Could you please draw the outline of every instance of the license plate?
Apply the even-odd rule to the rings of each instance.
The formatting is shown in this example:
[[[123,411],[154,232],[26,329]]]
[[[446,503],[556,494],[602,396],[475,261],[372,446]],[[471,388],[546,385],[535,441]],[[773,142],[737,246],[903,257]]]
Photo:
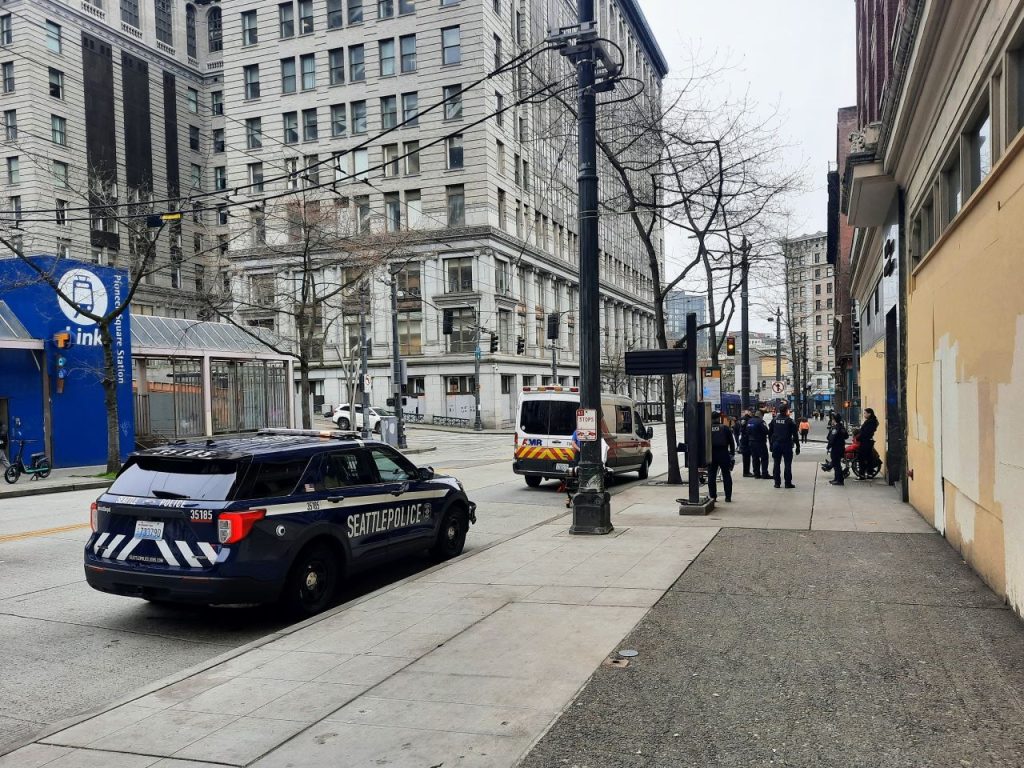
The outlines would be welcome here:
[[[571,465],[567,463],[555,463],[555,470],[561,472],[568,471]]]
[[[135,538],[146,540],[161,540],[163,536],[164,526],[164,522],[140,521],[136,521],[135,534]]]

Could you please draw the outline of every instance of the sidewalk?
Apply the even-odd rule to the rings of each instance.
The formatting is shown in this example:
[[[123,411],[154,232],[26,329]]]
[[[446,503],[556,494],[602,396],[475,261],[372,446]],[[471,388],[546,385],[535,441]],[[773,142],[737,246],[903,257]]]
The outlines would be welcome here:
[[[269,637],[160,684],[2,758],[0,766],[261,766],[472,766],[589,767],[709,765],[1016,765],[1023,748],[1024,665],[1019,662],[1024,629],[918,515],[881,482],[830,487],[816,466],[821,457],[810,448],[795,466],[796,491],[775,490],[770,482],[738,478],[733,502],[703,519],[676,514],[677,487],[636,484],[613,496],[614,535],[570,538],[566,518],[538,526]],[[640,651],[627,667],[603,664],[622,647]]]
[[[79,490],[105,488],[110,484],[110,480],[96,476],[106,471],[104,465],[70,468],[54,468],[48,478],[35,478],[23,474],[15,484],[0,483],[0,499]]]

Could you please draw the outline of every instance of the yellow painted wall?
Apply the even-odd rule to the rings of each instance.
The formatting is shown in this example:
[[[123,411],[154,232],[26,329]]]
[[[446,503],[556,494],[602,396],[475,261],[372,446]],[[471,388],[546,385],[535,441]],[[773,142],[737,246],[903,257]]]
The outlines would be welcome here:
[[[884,462],[885,456],[885,406],[886,402],[885,391],[885,371],[884,336],[870,349],[861,355],[859,376],[860,386],[861,414],[864,408],[872,408],[879,422],[879,426],[875,435],[875,447]]]
[[[912,472],[909,501],[956,547],[994,590],[1004,595],[1017,611],[1024,614],[1024,347],[1024,197],[1024,143],[1017,141],[910,279],[907,313],[908,345],[908,467]]]

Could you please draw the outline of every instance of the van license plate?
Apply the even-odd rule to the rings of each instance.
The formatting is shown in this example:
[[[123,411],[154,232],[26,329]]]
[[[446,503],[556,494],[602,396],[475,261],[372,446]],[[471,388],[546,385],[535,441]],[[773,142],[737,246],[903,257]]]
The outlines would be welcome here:
[[[164,522],[156,522],[140,520],[136,522],[135,533],[135,538],[146,540],[161,540],[163,536],[164,526]]]
[[[564,472],[569,470],[570,466],[568,463],[555,463],[555,470],[557,471]]]

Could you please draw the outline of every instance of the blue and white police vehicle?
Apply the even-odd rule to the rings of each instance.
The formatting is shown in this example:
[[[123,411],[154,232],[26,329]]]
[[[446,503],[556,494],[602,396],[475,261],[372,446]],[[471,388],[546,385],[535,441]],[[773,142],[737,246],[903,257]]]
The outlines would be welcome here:
[[[475,507],[456,478],[436,475],[431,467],[418,467],[391,446],[346,432],[274,429],[253,436],[195,443],[181,442],[133,453],[107,491],[91,507],[92,532],[85,549],[85,573],[88,584],[99,591],[157,601],[225,604],[279,602],[296,615],[313,615],[329,606],[337,586],[346,575],[418,551],[429,550],[440,560],[462,553],[469,525],[476,522]]]

